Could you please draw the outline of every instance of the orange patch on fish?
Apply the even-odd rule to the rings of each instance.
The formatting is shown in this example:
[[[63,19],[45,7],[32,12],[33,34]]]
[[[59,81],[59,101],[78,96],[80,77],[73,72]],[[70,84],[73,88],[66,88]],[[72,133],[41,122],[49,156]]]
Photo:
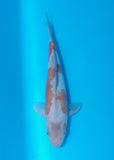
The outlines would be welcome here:
[[[52,53],[53,48],[55,51],[56,49],[55,45],[53,41],[52,40],[49,44],[49,57]]]
[[[66,101],[66,97],[64,89],[62,89],[61,92],[59,92],[58,96],[55,98],[60,101],[61,107],[63,113],[67,113],[67,106]]]
[[[55,76],[55,68],[53,69],[50,67],[48,70],[48,75],[46,89],[46,114],[48,115],[50,111],[50,109],[52,105],[52,100],[54,96],[52,89],[51,81]]]
[[[53,72],[53,79],[55,76],[55,72],[56,72],[54,67]]]

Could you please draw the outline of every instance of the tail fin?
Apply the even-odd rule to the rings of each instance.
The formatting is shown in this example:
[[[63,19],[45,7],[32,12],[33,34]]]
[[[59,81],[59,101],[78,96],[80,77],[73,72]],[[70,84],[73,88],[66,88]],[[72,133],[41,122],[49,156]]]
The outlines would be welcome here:
[[[47,23],[46,24],[49,35],[50,40],[52,41],[53,40],[52,35],[52,26],[49,20],[47,13],[46,14]]]

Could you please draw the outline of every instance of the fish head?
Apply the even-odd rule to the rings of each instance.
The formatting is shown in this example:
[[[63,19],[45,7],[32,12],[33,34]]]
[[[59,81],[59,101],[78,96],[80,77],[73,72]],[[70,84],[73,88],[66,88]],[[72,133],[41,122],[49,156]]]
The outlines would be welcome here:
[[[64,121],[60,121],[62,122],[56,123],[48,122],[47,129],[47,134],[49,137],[51,144],[55,147],[60,147],[64,139],[66,131],[66,122]]]

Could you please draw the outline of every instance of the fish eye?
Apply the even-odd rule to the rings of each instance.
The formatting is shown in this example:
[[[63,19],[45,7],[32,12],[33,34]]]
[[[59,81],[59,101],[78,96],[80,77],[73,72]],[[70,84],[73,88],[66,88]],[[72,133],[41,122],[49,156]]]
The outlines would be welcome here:
[[[48,132],[47,130],[47,135],[50,136],[49,130]]]

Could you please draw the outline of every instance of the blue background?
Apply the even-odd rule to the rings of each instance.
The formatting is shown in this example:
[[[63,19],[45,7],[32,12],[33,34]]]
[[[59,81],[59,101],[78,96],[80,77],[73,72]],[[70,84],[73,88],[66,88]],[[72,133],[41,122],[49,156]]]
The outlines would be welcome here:
[[[9,1],[2,1],[0,5],[0,56],[0,160],[60,160],[64,159],[67,160],[71,159],[82,160],[114,160],[114,18],[114,2],[111,0],[95,0],[97,1],[83,0],[78,1],[70,0],[71,1],[61,0],[56,1],[54,0],[18,0],[16,1],[13,0]],[[70,133],[63,147],[59,148],[52,147],[46,134],[45,119],[37,114],[32,107],[34,102],[44,102],[47,71],[49,37],[47,32],[45,12],[47,11],[53,22],[56,36],[62,55],[72,102],[81,102],[83,106],[81,111],[76,115],[71,118]]]

